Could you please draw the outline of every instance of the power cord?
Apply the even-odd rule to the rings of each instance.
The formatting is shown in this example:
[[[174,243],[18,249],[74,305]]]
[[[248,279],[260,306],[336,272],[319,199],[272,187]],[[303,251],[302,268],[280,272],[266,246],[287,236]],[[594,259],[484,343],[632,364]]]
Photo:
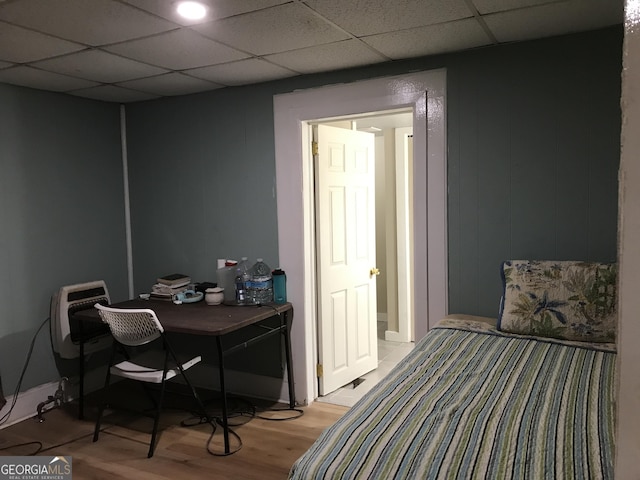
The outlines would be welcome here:
[[[43,446],[42,442],[38,441],[30,441],[32,442],[28,442],[17,444],[15,444],[0,448],[0,451],[3,451],[15,448],[17,448],[30,445],[37,445],[38,447],[35,452],[30,453],[26,456],[34,456],[41,452]]]
[[[305,414],[303,410],[296,408],[279,408],[258,410],[256,406],[246,399],[239,397],[229,397],[228,400],[235,400],[246,404],[246,408],[239,408],[227,415],[228,433],[237,439],[238,447],[228,453],[222,453],[214,451],[211,446],[218,425],[223,426],[222,419],[217,415],[208,415],[209,421],[206,416],[196,412],[192,412],[192,416],[182,421],[180,426],[188,428],[195,427],[207,423],[211,425],[213,429],[207,441],[206,446],[208,453],[215,456],[227,456],[237,452],[242,448],[243,444],[240,435],[231,428],[243,425],[255,418],[270,421],[285,421],[299,418]],[[261,415],[268,412],[289,412],[294,411],[296,415],[280,418],[274,418]],[[233,422],[239,418],[244,418],[247,420],[240,422]]]
[[[210,420],[205,417],[198,417],[194,416],[181,422],[181,427],[193,427],[204,424],[209,424],[212,426],[212,430],[206,443],[206,448],[208,453],[215,456],[228,456],[235,453],[241,449],[243,445],[241,437],[232,429],[228,425],[228,433],[234,437],[235,437],[238,443],[238,447],[228,453],[224,452],[218,452],[214,451],[211,445],[218,425],[222,426],[222,421],[218,418],[214,418]]]
[[[34,335],[31,341],[30,347],[20,376],[14,393],[11,405],[8,410],[0,419],[0,426],[7,422],[17,402],[18,396],[29,362],[31,358],[36,339],[40,331],[45,324],[50,321],[50,317],[49,317],[43,321]]]
[[[265,420],[274,421],[284,421],[293,420],[301,417],[304,415],[304,411],[301,409],[293,407],[295,408],[291,408],[269,409],[262,410],[258,413],[277,412],[294,412],[292,416],[275,418],[271,417],[267,417],[256,413],[255,417]]]
[[[33,441],[17,444],[7,446],[0,448],[0,451],[5,451],[11,449],[17,448],[30,445],[38,445],[37,449],[33,452],[29,453],[23,456],[35,456],[48,451],[70,444],[87,437],[92,437],[94,434],[93,430],[92,432],[76,437],[64,442],[44,448],[43,442],[39,441]],[[113,433],[108,431],[108,427],[104,427],[100,429],[100,433],[107,433],[113,435]]]

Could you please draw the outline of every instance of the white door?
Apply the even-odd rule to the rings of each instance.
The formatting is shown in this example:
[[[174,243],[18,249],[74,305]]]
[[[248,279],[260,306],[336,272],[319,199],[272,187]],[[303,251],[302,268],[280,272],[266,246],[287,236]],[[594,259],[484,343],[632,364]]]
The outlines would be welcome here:
[[[317,129],[316,182],[316,222],[318,284],[319,394],[325,395],[345,385],[377,367],[377,334],[375,242],[375,169],[374,134],[320,125]]]

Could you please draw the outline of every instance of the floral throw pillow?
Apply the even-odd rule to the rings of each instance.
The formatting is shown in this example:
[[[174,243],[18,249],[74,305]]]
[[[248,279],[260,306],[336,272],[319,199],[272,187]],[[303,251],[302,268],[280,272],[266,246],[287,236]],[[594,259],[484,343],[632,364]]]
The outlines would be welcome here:
[[[498,322],[498,329],[506,332],[579,341],[602,342],[615,342],[617,323],[617,267],[615,263],[604,263],[569,261],[546,261],[513,260],[502,263],[503,297]]]

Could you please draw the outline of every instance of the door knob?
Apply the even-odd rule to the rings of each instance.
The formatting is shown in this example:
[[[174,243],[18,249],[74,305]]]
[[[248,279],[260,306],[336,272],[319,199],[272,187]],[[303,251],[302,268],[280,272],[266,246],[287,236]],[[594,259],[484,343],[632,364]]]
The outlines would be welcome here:
[[[375,276],[380,275],[380,271],[379,269],[374,267],[370,269],[370,275],[371,277]]]

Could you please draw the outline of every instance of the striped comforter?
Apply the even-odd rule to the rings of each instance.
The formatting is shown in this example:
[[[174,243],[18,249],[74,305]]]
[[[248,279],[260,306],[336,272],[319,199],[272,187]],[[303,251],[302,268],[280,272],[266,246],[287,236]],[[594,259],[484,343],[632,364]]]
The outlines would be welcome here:
[[[302,480],[321,479],[461,479],[465,478],[508,479],[613,479],[615,353],[493,333],[479,333],[450,327],[434,329],[416,345],[414,351],[333,426],[327,429],[304,455],[292,467],[289,478]]]

